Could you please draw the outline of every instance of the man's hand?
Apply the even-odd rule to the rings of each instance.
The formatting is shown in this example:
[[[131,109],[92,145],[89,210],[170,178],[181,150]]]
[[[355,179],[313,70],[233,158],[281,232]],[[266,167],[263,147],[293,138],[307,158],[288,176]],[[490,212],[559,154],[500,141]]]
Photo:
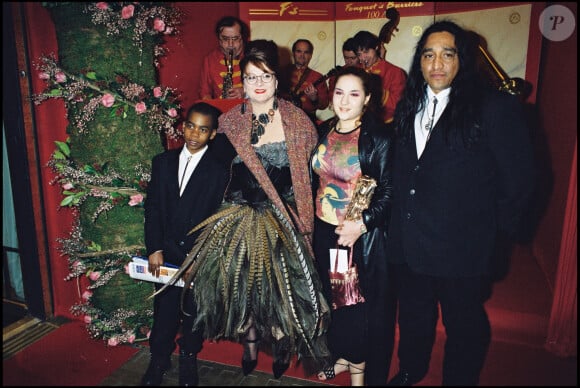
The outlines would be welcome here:
[[[162,251],[157,251],[148,256],[148,269],[151,274],[156,277],[160,277],[160,267],[163,265],[164,261],[164,257]]]
[[[311,84],[304,89],[305,96],[306,95],[312,102],[316,102],[318,99],[318,92],[316,88]]]

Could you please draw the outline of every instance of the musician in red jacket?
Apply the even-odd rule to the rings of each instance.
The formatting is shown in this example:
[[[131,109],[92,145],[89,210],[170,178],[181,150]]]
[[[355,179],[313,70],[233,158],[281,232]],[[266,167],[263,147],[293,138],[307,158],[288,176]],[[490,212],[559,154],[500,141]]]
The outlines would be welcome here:
[[[326,79],[322,74],[308,67],[313,55],[313,45],[308,39],[298,39],[293,44],[292,49],[294,64],[289,66],[283,70],[280,78],[282,82],[281,89],[281,96],[292,101],[296,105],[303,109],[315,124],[317,120],[316,115],[316,111],[326,109],[329,103],[329,94]]]
[[[242,84],[242,78],[239,63],[243,57],[243,53],[249,33],[248,29],[244,22],[237,18],[232,16],[225,16],[216,23],[215,32],[219,45],[203,58],[200,80],[199,97],[204,100],[211,99],[241,99],[244,95]]]
[[[373,74],[379,77],[381,82],[381,90],[383,110],[382,115],[385,123],[390,123],[393,119],[396,106],[402,95],[405,86],[406,78],[406,74],[404,70],[380,57],[380,46],[382,45],[377,36],[367,31],[360,31],[354,37],[357,48],[357,54],[360,64],[368,73]]]

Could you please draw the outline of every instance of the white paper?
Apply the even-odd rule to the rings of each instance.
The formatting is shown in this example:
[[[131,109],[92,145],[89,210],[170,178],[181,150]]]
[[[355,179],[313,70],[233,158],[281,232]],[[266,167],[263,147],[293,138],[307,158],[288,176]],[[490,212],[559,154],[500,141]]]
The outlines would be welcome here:
[[[153,276],[148,270],[148,261],[141,257],[134,256],[129,264],[129,273],[130,277],[135,279],[158,283],[166,284],[178,270],[178,269],[162,266],[160,268],[160,276],[158,277]],[[184,282],[181,278],[174,283],[174,286],[183,287]]]
[[[336,261],[337,249],[329,249],[330,253],[330,268],[332,272],[345,273],[348,268],[348,250],[344,249],[338,249],[338,269],[339,270],[335,271],[335,265]]]

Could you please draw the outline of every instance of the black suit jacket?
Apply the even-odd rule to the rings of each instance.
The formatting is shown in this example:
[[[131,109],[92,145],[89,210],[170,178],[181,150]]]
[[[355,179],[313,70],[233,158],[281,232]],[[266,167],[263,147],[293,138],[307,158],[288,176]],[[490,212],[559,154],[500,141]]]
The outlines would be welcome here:
[[[393,170],[394,195],[387,250],[391,259],[397,263],[407,263],[412,270],[418,273],[449,278],[485,275],[490,273],[491,260],[498,231],[515,234],[521,217],[530,201],[533,190],[533,161],[531,139],[522,106],[516,98],[505,93],[493,92],[483,99],[482,112],[482,141],[469,150],[457,143],[452,148],[445,143],[441,124],[449,119],[450,102],[434,129],[421,157],[418,160],[413,130],[409,142],[396,142]]]
[[[229,176],[224,166],[217,161],[210,148],[207,150],[194,170],[182,196],[179,196],[179,186],[178,177],[179,155],[182,148],[161,153],[153,158],[152,165],[151,179],[147,188],[147,196],[145,202],[145,242],[148,255],[158,250],[163,250],[165,261],[179,266],[193,246],[198,233],[187,235],[192,228],[216,211],[222,200]]]

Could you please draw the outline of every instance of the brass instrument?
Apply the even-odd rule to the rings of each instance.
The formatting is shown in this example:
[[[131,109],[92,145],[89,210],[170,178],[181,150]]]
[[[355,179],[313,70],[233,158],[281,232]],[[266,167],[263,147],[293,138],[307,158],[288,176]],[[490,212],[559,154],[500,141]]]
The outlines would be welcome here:
[[[224,58],[227,70],[227,72],[223,79],[222,99],[228,99],[228,92],[233,86],[233,58],[234,54],[233,50],[229,50],[228,55]]]
[[[498,78],[500,83],[499,90],[518,96],[525,97],[526,90],[526,82],[520,78],[509,78],[508,76],[493,59],[485,49],[479,44],[479,50],[483,55],[486,61],[493,71]]]

